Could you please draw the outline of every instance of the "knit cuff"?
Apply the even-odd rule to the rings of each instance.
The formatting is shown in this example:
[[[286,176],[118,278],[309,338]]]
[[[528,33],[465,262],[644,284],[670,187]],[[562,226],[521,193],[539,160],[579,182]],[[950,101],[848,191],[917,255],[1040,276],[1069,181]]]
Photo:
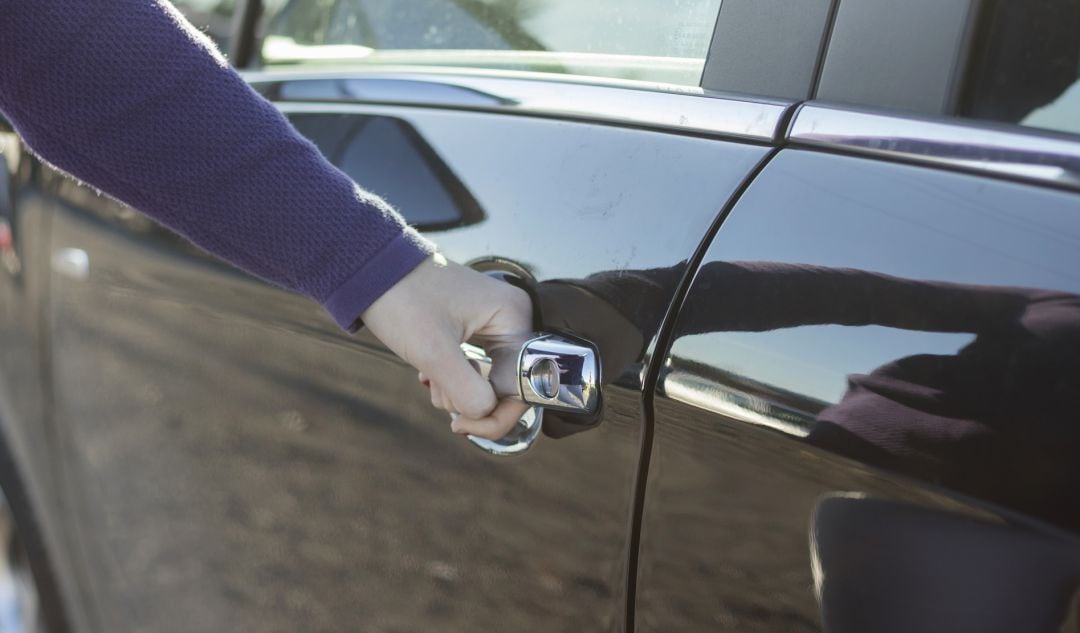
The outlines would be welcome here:
[[[322,304],[341,328],[354,333],[363,326],[360,316],[371,304],[423,261],[434,251],[434,246],[411,231],[405,231],[393,239],[339,286]]]

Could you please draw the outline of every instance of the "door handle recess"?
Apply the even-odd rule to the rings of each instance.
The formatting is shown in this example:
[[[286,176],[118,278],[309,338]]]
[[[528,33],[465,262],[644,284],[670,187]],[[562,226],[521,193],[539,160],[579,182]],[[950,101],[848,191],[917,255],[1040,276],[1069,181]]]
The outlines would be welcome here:
[[[601,366],[598,349],[590,342],[565,335],[548,333],[535,333],[522,339],[517,356],[516,368],[493,367],[492,360],[481,348],[468,344],[462,344],[463,353],[478,367],[481,374],[492,383],[499,398],[514,398],[532,406],[507,435],[497,440],[490,440],[470,435],[466,436],[472,443],[493,455],[515,455],[525,452],[535,441],[541,430],[544,409],[572,414],[595,415],[600,405]],[[493,368],[500,375],[492,375]]]

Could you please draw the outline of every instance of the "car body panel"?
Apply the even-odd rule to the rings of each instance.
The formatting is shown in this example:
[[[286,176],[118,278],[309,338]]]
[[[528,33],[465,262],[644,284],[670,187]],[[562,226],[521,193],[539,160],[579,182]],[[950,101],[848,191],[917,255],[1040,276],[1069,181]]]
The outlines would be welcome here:
[[[1080,392],[1077,342],[1080,323],[1080,198],[1074,193],[928,168],[799,150],[783,150],[766,166],[740,199],[711,244],[682,304],[655,398],[653,444],[643,512],[637,603],[637,630],[850,631],[1056,630],[1062,622],[1076,573],[1077,494],[1075,400]],[[1037,563],[1042,551],[1068,570]],[[948,543],[952,533],[968,536]]]
[[[919,2],[895,12],[885,2],[812,1],[797,9],[780,2],[724,2],[708,58],[411,50],[333,61],[319,46],[293,47],[298,63],[246,73],[257,90],[272,100],[347,174],[395,203],[455,260],[529,277],[543,326],[598,342],[604,365],[603,412],[597,421],[547,415],[545,440],[521,457],[498,460],[452,435],[409,369],[369,335],[344,336],[314,303],[233,270],[126,208],[21,154],[7,180],[19,273],[0,270],[0,428],[20,459],[65,590],[71,623],[83,630],[421,630],[965,632],[1054,631],[1077,623],[1077,558],[1072,418],[1061,412],[1080,391],[1073,374],[1078,220],[1076,138],[945,118],[963,105],[973,44],[984,38],[971,1]],[[259,0],[237,0],[230,59],[245,67],[257,47]],[[975,309],[987,295],[1006,299],[1013,310]],[[642,76],[689,84],[704,61],[701,87],[638,81]],[[548,74],[529,69],[616,75],[625,79]],[[834,100],[803,104],[746,94]],[[899,107],[928,114],[921,118],[872,109]],[[713,24],[693,21],[694,38]]]
[[[51,279],[55,421],[61,436],[74,534],[86,558],[82,582],[102,612],[102,629],[133,628],[150,631],[253,628],[263,630],[617,630],[624,625],[628,548],[641,439],[641,347],[656,334],[648,333],[605,388],[603,417],[595,428],[558,441],[546,440],[523,457],[499,461],[449,432],[447,415],[432,408],[413,371],[363,332],[354,338],[338,332],[316,304],[219,265],[131,211],[69,182],[53,227],[51,249],[85,251],[89,272],[81,277],[57,268]],[[405,122],[481,209],[484,218],[430,234],[448,257],[464,263],[506,257],[541,283],[657,266],[683,267],[737,187],[768,151],[762,146],[603,125],[494,114],[357,104],[347,115]],[[544,322],[588,335],[606,327],[576,314],[574,300],[550,307]],[[657,289],[650,311],[663,313],[675,291],[675,280]]]

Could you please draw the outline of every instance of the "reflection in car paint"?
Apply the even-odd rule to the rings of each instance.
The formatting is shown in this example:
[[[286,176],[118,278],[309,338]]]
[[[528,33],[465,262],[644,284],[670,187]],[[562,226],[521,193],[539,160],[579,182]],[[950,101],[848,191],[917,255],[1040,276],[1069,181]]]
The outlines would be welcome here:
[[[716,262],[703,266],[695,277],[696,291],[681,313],[680,332],[685,336],[713,332],[761,332],[812,325],[877,326],[931,332],[968,332],[976,337],[955,354],[916,354],[891,361],[868,373],[850,375],[847,391],[835,405],[675,357],[669,359],[659,385],[669,397],[746,422],[780,430],[847,457],[945,485],[1080,530],[1080,510],[1046,491],[1080,486],[1080,466],[1073,457],[1080,451],[1080,428],[1070,422],[1080,408],[1080,295],[1059,291],[910,280],[866,271],[769,262]],[[578,283],[597,297],[605,297],[629,324],[636,319],[645,333],[652,330],[660,315],[650,311],[649,288],[664,288],[677,268],[599,274]],[[619,351],[619,344],[600,344],[602,357],[628,363],[635,355]]]
[[[51,217],[51,246],[84,249],[94,268],[85,282],[51,274],[48,289],[52,420],[62,458],[69,534],[84,556],[77,560],[86,597],[100,612],[101,630],[132,628],[159,631],[232,628],[270,630],[616,630],[625,618],[626,557],[642,431],[642,361],[604,388],[603,422],[566,440],[537,447],[522,459],[497,464],[447,429],[446,413],[433,409],[412,368],[398,361],[367,332],[345,337],[314,303],[198,257],[158,226],[140,227],[116,204],[71,184]],[[311,117],[307,131],[326,145],[332,161],[372,137],[349,135],[366,118],[385,137],[408,142],[402,121],[425,142],[484,210],[484,219],[432,235],[448,258],[459,262],[511,258],[538,280],[585,277],[599,269],[689,265],[686,261],[722,206],[768,150],[758,146],[600,125],[435,109],[369,105],[367,111]],[[438,178],[412,179],[387,168],[386,192],[425,187],[412,200],[440,199]],[[596,328],[575,322],[592,312],[583,307],[549,311],[545,318],[567,330]],[[677,200],[680,221],[654,211]],[[671,284],[653,297],[666,307],[677,288]],[[397,204],[410,220],[432,210]]]

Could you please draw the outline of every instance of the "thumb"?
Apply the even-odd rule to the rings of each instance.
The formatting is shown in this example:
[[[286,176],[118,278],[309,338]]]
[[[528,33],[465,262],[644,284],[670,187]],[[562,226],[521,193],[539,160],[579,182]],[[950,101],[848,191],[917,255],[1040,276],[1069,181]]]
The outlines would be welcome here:
[[[493,387],[468,360],[458,346],[443,341],[423,361],[417,364],[419,369],[435,385],[441,389],[452,410],[474,419],[487,417],[495,407],[497,400]]]
[[[481,419],[473,419],[462,416],[458,416],[452,421],[451,428],[455,433],[464,434],[470,434],[489,439],[496,440],[503,437],[512,430],[517,422],[529,410],[529,405],[521,402],[510,400],[502,400],[489,416]]]

